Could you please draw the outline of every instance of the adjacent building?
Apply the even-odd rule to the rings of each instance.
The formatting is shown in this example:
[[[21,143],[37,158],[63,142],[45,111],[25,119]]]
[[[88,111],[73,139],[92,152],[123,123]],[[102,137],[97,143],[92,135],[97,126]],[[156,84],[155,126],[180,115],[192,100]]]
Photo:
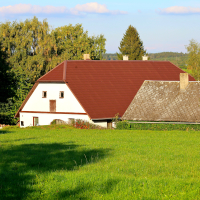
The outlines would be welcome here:
[[[122,119],[126,120],[147,121],[160,121],[183,122],[194,122],[192,123],[200,122],[200,82],[196,81],[188,81],[188,73],[180,74],[180,81],[144,81],[144,82],[132,101],[122,118]]]

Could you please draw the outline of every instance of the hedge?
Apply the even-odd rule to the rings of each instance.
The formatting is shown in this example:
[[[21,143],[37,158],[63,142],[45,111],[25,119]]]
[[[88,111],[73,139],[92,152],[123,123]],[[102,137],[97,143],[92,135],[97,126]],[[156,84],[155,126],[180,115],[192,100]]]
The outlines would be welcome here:
[[[179,130],[187,131],[189,130],[200,131],[200,124],[174,124],[156,123],[131,123],[127,121],[120,121],[116,123],[116,129],[123,130],[149,130],[162,131]]]

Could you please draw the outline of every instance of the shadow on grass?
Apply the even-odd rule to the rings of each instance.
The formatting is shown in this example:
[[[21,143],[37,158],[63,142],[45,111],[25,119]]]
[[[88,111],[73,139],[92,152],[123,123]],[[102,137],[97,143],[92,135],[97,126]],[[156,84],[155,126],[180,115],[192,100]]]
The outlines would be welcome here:
[[[3,130],[0,129],[0,136],[2,134],[11,133],[13,131]]]
[[[55,143],[49,144],[25,144],[17,146],[14,146],[7,150],[0,150],[0,199],[24,199],[28,193],[37,192],[33,190],[33,186],[35,183],[35,174],[45,172],[49,172],[57,170],[78,170],[82,166],[95,162],[103,158],[109,153],[109,149],[78,150],[79,146],[72,143],[66,144]]]
[[[84,200],[91,199],[91,197],[87,198],[85,192],[93,190],[94,191],[101,194],[109,194],[114,190],[116,185],[118,184],[120,180],[114,179],[110,179],[100,184],[89,184],[91,183],[84,184],[80,182],[78,186],[74,189],[72,190],[68,190],[60,193],[59,195],[59,199],[67,199],[72,198]]]

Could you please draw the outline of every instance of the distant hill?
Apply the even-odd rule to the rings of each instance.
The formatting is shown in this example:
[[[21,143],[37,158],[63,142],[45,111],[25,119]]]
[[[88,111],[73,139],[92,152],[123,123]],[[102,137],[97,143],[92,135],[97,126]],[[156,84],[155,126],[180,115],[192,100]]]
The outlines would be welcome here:
[[[169,61],[181,68],[184,67],[188,68],[186,66],[186,62],[188,58],[188,54],[184,53],[170,52],[162,52],[160,53],[150,53],[149,55],[151,60],[158,60],[165,61]]]
[[[117,54],[105,53],[107,54],[103,54],[103,59],[106,60],[118,60]]]
[[[186,64],[186,62],[188,58],[188,54],[184,53],[170,52],[162,52],[160,53],[149,53],[150,60],[156,60],[165,61],[169,61],[171,62],[185,71],[188,72]],[[103,59],[106,60],[118,60],[117,55],[118,54],[116,54],[107,53],[103,55]]]

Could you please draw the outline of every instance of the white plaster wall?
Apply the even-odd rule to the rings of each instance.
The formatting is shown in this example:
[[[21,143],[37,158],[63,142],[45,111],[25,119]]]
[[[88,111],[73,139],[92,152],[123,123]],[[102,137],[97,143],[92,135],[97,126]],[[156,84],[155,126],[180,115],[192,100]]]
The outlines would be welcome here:
[[[21,121],[24,121],[24,125],[23,127],[33,126],[33,117],[38,117],[39,125],[50,125],[51,122],[55,119],[60,119],[66,122],[68,122],[69,118],[77,119],[81,119],[85,121],[87,121],[91,123],[94,123],[95,125],[99,125],[103,127],[107,128],[107,122],[96,122],[98,121],[93,122],[93,121],[89,119],[88,115],[84,115],[68,114],[56,114],[38,113],[28,113],[20,112],[20,127],[22,127],[21,125]]]
[[[101,126],[105,128],[107,128],[107,121],[95,121],[97,120],[93,121],[88,118],[89,123],[92,123],[96,125]]]
[[[85,113],[84,109],[82,107],[77,100],[68,87],[65,83],[39,83],[39,84],[27,102],[22,110],[23,111],[41,111],[48,112],[50,111],[49,104],[49,100],[56,100],[56,112],[70,112]],[[47,91],[47,98],[42,98],[42,91]],[[64,91],[64,98],[59,98],[59,93],[60,91]]]
[[[50,125],[51,122],[55,119],[60,119],[67,122],[69,118],[80,119],[87,121],[89,120],[88,115],[84,115],[68,114],[53,114],[37,113],[26,113],[20,112],[20,121],[24,121],[24,126],[22,127],[33,126],[33,117],[38,117],[39,125]],[[21,127],[21,122],[20,125]]]

